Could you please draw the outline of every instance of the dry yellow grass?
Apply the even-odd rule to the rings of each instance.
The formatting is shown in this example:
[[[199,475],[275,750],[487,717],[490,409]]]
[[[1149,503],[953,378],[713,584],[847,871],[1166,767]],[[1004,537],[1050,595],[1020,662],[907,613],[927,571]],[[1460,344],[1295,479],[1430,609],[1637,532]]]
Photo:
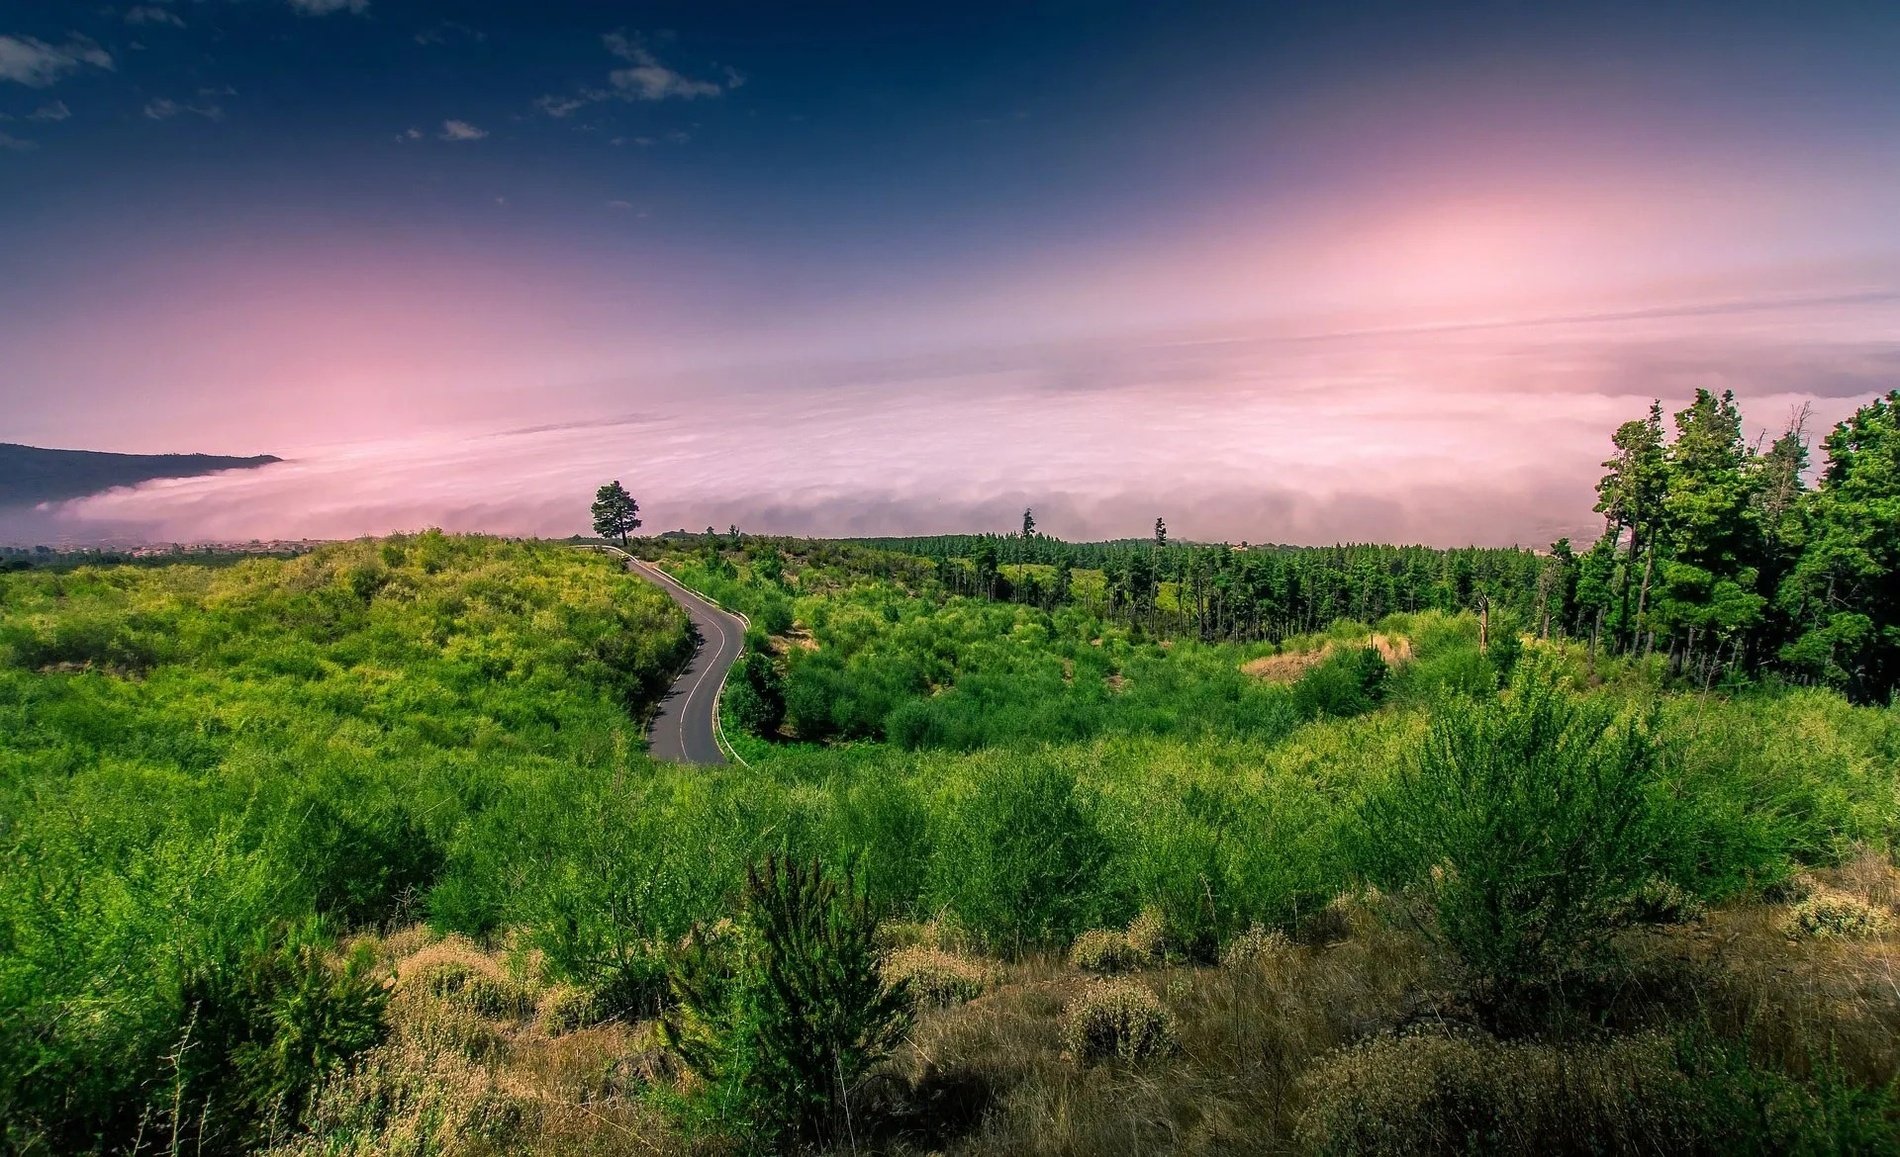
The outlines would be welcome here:
[[[1718,908],[1701,921],[1627,936],[1625,967],[1584,1033],[1555,1018],[1520,1039],[1490,1036],[1462,997],[1456,969],[1401,919],[1400,899],[1371,892],[1339,898],[1308,922],[1299,941],[1261,927],[1235,940],[1220,967],[1159,967],[1140,973],[1141,1005],[1166,1027],[1167,1048],[1078,1064],[1073,1016],[1110,985],[1056,955],[1001,962],[964,955],[954,931],[940,923],[889,925],[881,935],[890,959],[982,977],[964,1001],[921,1004],[912,1036],[867,1088],[855,1151],[903,1154],[1236,1154],[1372,1144],[1390,1151],[1457,1149],[1467,1116],[1535,1140],[1576,1121],[1632,1139],[1674,1130],[1684,1079],[1667,1061],[1665,1043],[1688,1009],[1721,1038],[1745,1042],[1754,1063],[1800,1077],[1824,1062],[1864,1088],[1900,1079],[1900,933],[1790,941],[1782,929],[1796,900]],[[686,1154],[740,1151],[679,1132],[654,1105],[649,1089],[681,1087],[680,1069],[651,1023],[586,1025],[584,993],[527,975],[524,955],[406,929],[376,941],[398,977],[389,1013],[392,1036],[352,1075],[322,1092],[314,1134],[280,1148],[280,1154]],[[1810,878],[1807,894],[1844,893],[1887,911],[1900,893],[1900,872],[1873,854]],[[471,986],[506,980],[530,995],[526,1011],[466,997]],[[1450,1111],[1435,1098],[1442,1089],[1463,1090]]]
[[[687,1151],[662,1118],[640,1095],[649,1083],[672,1075],[653,1024],[590,1024],[587,995],[568,985],[542,985],[533,955],[505,948],[489,951],[460,936],[437,937],[418,927],[370,939],[380,958],[394,966],[394,989],[388,1009],[389,1037],[347,1075],[321,1090],[310,1133],[276,1149],[282,1155],[443,1155],[510,1153],[646,1153]]]

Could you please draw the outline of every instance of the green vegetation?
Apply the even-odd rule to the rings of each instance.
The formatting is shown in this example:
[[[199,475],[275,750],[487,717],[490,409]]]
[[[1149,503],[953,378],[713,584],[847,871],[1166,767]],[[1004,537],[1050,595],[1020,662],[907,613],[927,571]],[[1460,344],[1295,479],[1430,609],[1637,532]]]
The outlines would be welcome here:
[[[783,1151],[946,1153],[1648,1151],[1891,1152],[1900,1146],[1900,999],[1892,988],[1900,824],[1900,714],[1879,702],[1881,632],[1884,401],[1836,433],[1820,488],[1788,494],[1776,611],[1730,635],[1683,610],[1721,511],[1763,511],[1768,489],[1712,499],[1695,442],[1655,455],[1625,427],[1655,519],[1586,555],[1378,548],[1227,550],[1153,540],[1073,548],[1035,534],[884,547],[713,534],[631,540],[632,548],[752,619],[747,656],[728,680],[724,711],[750,766],[678,767],[639,754],[641,721],[688,652],[687,622],[662,593],[595,551],[436,534],[333,545],[298,558],[0,574],[0,1124],[9,1151],[354,1154]],[[1873,632],[1841,622],[1811,680],[1757,629],[1801,642],[1818,622],[1779,591],[1825,589]],[[1251,574],[1298,598],[1241,598],[1231,580]],[[1716,402],[1690,429],[1729,422]]]
[[[372,1042],[380,991],[355,955],[330,961],[320,950],[340,931],[438,912],[456,926],[493,926],[513,885],[492,875],[482,832],[489,810],[549,779],[625,768],[639,710],[663,685],[686,648],[683,619],[651,588],[578,551],[428,535],[327,548],[293,561],[9,574],[0,591],[0,833],[0,1124],[12,1149],[65,1152],[147,1143],[217,1153],[289,1131],[316,1078]]]

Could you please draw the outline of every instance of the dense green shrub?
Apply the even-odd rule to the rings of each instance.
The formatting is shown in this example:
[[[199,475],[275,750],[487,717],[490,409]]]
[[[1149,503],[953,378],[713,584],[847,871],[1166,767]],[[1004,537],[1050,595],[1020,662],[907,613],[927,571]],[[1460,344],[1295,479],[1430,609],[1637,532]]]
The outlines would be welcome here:
[[[373,782],[363,776],[312,777],[301,792],[303,798],[290,805],[288,830],[281,834],[285,862],[300,862],[317,910],[353,925],[374,924],[387,920],[406,905],[416,910],[445,867],[445,850],[407,806],[376,791]]]
[[[901,987],[887,986],[878,968],[875,949],[876,920],[847,875],[841,884],[814,861],[808,868],[786,858],[773,857],[747,872],[742,933],[722,936],[702,933],[677,957],[671,977],[678,1008],[662,1021],[666,1037],[688,1066],[707,1083],[715,1111],[750,1128],[768,1143],[831,1140],[841,1135],[851,1103],[866,1072],[901,1039],[910,1022],[910,995]]]
[[[188,1019],[173,1062],[175,1107],[198,1106],[196,1121],[178,1121],[196,1135],[187,1143],[196,1151],[231,1151],[240,1143],[287,1135],[302,1121],[320,1084],[384,1038],[381,1014],[388,994],[366,946],[332,962],[319,927],[311,925],[261,938],[232,966],[223,962],[203,967],[188,979],[182,996]]]
[[[1103,914],[1097,883],[1111,853],[1071,772],[1045,763],[1009,764],[993,767],[969,794],[941,813],[932,841],[940,852],[933,866],[933,894],[995,947],[1015,952],[1032,945],[1064,942],[1082,929],[1100,922]]]
[[[786,707],[784,679],[771,655],[751,651],[742,657],[729,675],[725,695],[725,704],[741,727],[752,734],[767,737],[775,736],[785,721]]]
[[[1363,808],[1365,861],[1372,879],[1389,888],[1419,887],[1431,901],[1435,931],[1457,952],[1479,985],[1502,999],[1522,987],[1552,982],[1585,966],[1630,914],[1630,900],[1652,876],[1652,841],[1658,836],[1649,796],[1661,777],[1653,718],[1615,714],[1611,707],[1574,698],[1546,674],[1530,669],[1501,702],[1456,703],[1435,715],[1427,742]]]
[[[1309,718],[1323,717],[1347,718],[1375,709],[1384,699],[1389,671],[1384,658],[1375,647],[1338,648],[1303,675],[1294,686],[1294,700],[1301,714]]]

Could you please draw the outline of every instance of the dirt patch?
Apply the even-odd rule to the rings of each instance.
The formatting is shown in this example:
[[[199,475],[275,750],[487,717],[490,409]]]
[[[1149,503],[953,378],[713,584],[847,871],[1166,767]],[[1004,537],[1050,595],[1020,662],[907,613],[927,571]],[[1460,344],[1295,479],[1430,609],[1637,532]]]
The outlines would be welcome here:
[[[1388,665],[1395,667],[1410,661],[1413,657],[1412,647],[1409,639],[1402,636],[1390,636],[1375,633],[1369,637],[1368,643],[1378,650]]]
[[[1330,642],[1316,650],[1285,653],[1257,658],[1241,665],[1241,672],[1268,682],[1281,683],[1295,682],[1308,670],[1323,661],[1341,647],[1339,643]],[[1375,633],[1369,636],[1363,645],[1376,648],[1389,667],[1395,668],[1410,662],[1414,656],[1409,638]]]
[[[819,649],[819,643],[809,630],[799,629],[780,635],[769,636],[770,645],[775,654],[786,655],[795,650],[815,651]]]
[[[1329,645],[1325,648],[1314,651],[1286,653],[1262,657],[1242,664],[1240,669],[1243,673],[1269,682],[1280,683],[1290,683],[1295,681],[1309,669],[1319,663],[1333,648]]]

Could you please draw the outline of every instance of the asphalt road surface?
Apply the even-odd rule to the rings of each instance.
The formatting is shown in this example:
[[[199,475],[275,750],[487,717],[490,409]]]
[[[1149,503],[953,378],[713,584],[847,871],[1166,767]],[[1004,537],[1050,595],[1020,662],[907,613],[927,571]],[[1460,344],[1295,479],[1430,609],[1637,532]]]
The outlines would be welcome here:
[[[741,654],[745,629],[743,622],[684,587],[654,565],[622,555],[629,569],[661,587],[688,613],[698,638],[695,654],[662,699],[650,727],[648,752],[656,759],[697,764],[723,764],[728,762],[715,739],[715,722],[720,688],[726,674]]]

